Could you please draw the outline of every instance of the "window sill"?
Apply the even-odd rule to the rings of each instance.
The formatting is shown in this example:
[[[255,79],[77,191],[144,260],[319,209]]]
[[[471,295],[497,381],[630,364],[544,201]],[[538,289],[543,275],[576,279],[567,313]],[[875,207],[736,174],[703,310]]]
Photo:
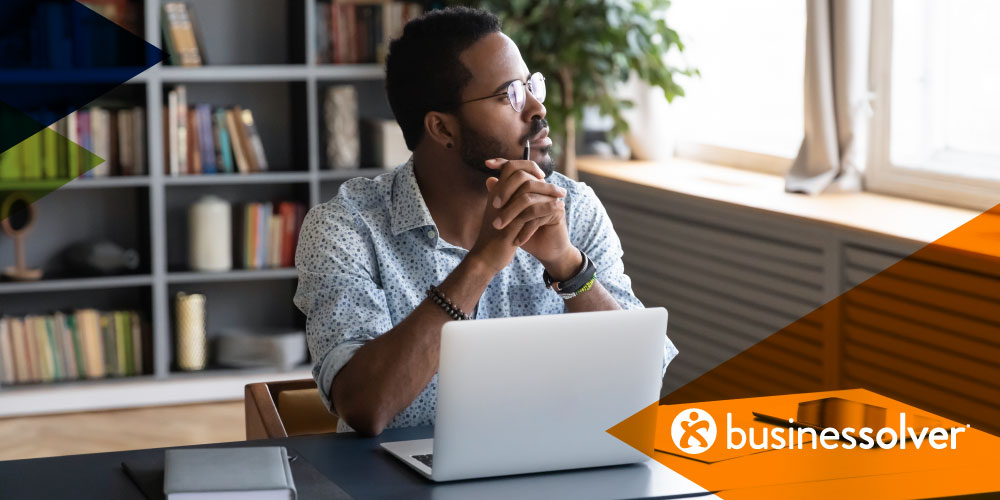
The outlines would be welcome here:
[[[818,197],[784,192],[784,179],[780,176],[678,158],[674,158],[668,165],[652,162],[630,161],[587,156],[577,158],[577,165],[580,172],[660,189],[665,191],[776,214],[781,214],[837,227],[921,243],[931,243],[980,214],[978,211],[872,193],[826,194]],[[1000,214],[989,216],[997,219],[996,227],[1000,227]],[[972,245],[980,249],[996,245],[984,246],[980,243]]]

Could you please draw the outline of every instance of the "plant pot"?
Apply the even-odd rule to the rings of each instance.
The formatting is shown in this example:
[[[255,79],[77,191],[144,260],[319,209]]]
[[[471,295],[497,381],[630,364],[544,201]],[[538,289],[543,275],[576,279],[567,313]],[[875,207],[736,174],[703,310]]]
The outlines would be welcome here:
[[[629,124],[630,130],[625,135],[625,139],[635,159],[665,163],[670,162],[674,155],[676,140],[676,124],[668,102],[661,88],[651,86],[638,78],[634,71],[628,80],[618,88],[619,97],[630,99],[635,103],[634,108],[622,110],[623,117]]]

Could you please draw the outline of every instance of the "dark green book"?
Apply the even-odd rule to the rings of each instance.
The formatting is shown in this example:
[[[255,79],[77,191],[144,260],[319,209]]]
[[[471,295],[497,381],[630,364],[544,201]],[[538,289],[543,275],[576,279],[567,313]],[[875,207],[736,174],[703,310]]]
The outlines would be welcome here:
[[[105,376],[111,376],[117,375],[117,366],[116,343],[113,313],[99,313],[100,317],[99,321],[105,362]]]
[[[67,314],[64,318],[67,329],[70,331],[72,340],[74,353],[73,354],[76,361],[77,374],[79,379],[85,379],[86,377],[85,364],[81,340],[75,314]]]
[[[55,333],[52,316],[44,316],[43,321],[45,329],[45,334],[51,348],[49,349],[50,357],[53,369],[53,380],[62,380],[65,376],[63,367],[62,350],[62,342]]]

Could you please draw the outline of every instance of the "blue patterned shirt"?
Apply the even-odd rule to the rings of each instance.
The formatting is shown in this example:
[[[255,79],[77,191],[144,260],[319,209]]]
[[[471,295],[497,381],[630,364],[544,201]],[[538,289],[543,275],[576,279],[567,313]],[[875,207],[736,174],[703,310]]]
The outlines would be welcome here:
[[[301,229],[296,258],[299,280],[294,302],[307,317],[306,332],[309,349],[315,364],[312,372],[324,403],[333,412],[329,391],[333,378],[361,346],[400,323],[425,299],[428,286],[441,283],[469,252],[440,238],[435,224],[421,194],[413,170],[412,158],[406,163],[373,179],[356,178],[343,183],[334,199],[310,209]],[[554,172],[547,181],[566,189],[565,205],[570,241],[595,261],[599,281],[624,310],[644,307],[632,292],[630,278],[624,274],[621,244],[604,209],[590,187]],[[565,301],[542,283],[543,265],[532,255],[518,248],[512,261],[489,282],[475,310],[476,319],[563,313]],[[387,427],[433,425],[435,418],[437,374],[410,406],[394,417]],[[663,370],[678,351],[667,339]],[[338,431],[352,430],[341,419]]]

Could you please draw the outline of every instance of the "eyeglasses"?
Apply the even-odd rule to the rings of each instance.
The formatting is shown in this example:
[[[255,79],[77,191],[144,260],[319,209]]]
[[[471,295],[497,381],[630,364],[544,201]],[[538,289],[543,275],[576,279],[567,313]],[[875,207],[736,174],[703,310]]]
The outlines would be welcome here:
[[[465,101],[460,104],[462,104],[506,95],[513,109],[519,113],[523,110],[526,100],[526,86],[528,91],[540,102],[544,102],[546,94],[545,79],[539,71],[530,76],[526,84],[519,80],[512,81],[508,86],[505,92]]]

